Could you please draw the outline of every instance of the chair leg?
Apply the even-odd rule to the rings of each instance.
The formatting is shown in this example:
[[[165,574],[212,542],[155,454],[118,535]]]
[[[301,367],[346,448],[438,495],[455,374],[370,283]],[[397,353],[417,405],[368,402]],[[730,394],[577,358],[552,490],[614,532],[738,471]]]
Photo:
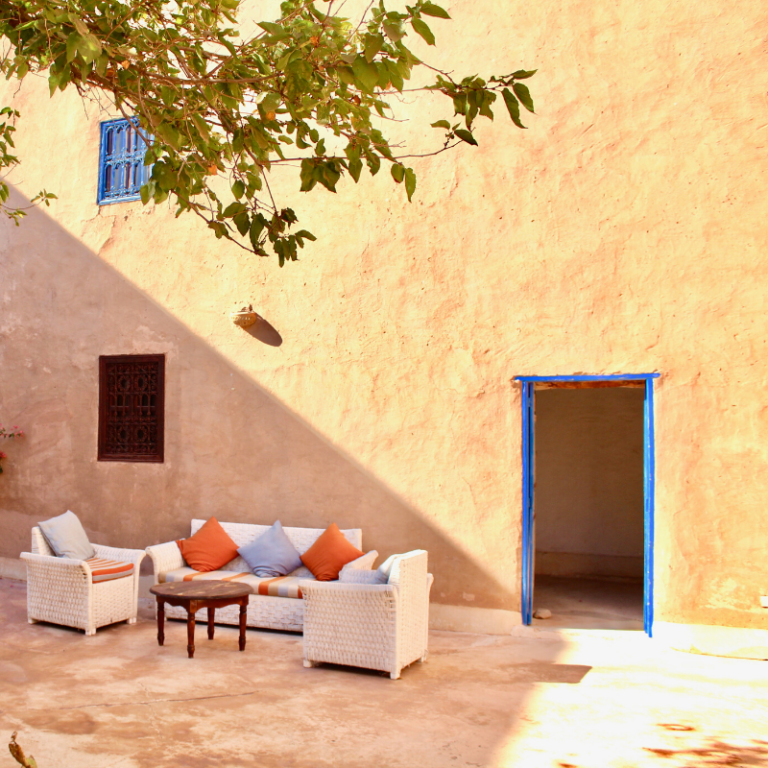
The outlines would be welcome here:
[[[394,680],[399,679],[400,677],[400,670],[398,669],[399,670],[395,670],[390,673],[390,678]]]
[[[135,617],[130,618],[127,623],[130,625],[136,624],[137,622],[137,617],[133,616]]]
[[[420,659],[419,658],[420,663],[424,663],[427,659],[428,655],[428,653],[426,650]]]
[[[304,659],[303,662],[303,666],[306,668],[311,668],[317,666],[317,662],[308,659]]]
[[[96,629],[94,628],[90,628],[92,629],[86,629],[85,631],[85,635],[88,636],[92,636],[96,634]]]

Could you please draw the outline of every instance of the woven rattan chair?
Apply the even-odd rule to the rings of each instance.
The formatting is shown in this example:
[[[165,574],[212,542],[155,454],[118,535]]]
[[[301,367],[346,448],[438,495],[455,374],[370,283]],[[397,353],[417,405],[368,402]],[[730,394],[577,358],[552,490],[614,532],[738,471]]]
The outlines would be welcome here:
[[[401,669],[417,660],[425,661],[427,655],[429,598],[433,577],[427,571],[427,551],[419,550],[396,559],[387,584],[328,582],[306,582],[301,585],[304,598],[304,666],[311,667],[321,662],[361,667],[389,672],[392,679],[400,678]]]
[[[130,625],[136,623],[140,564],[145,554],[144,550],[122,549],[92,544],[97,557],[135,565],[131,576],[93,583],[91,569],[87,561],[55,556],[37,526],[32,531],[32,553],[20,553],[27,566],[27,599],[29,623],[43,621],[84,630],[86,635],[94,635],[97,628],[126,619]]]

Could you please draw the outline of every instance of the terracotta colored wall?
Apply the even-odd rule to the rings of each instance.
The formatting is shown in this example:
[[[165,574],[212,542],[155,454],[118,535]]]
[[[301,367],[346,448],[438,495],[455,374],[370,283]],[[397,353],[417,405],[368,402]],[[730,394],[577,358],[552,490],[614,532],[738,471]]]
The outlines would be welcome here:
[[[17,143],[24,165],[10,177],[24,196],[44,185],[61,197],[47,212],[34,212],[23,226],[0,225],[0,420],[25,427],[25,441],[4,448],[10,456],[0,483],[0,555],[15,556],[25,545],[33,522],[71,507],[99,540],[141,546],[184,534],[190,516],[215,514],[226,520],[362,526],[365,544],[385,553],[418,546],[429,549],[436,603],[518,610],[521,488],[519,394],[514,375],[659,371],[656,617],[668,621],[768,627],[757,597],[768,581],[766,363],[766,76],[765,21],[760,4],[699,2],[508,4],[449,3],[455,25],[435,25],[441,46],[433,61],[460,73],[540,67],[532,85],[540,113],[521,134],[502,115],[479,131],[481,146],[413,162],[421,177],[413,205],[385,178],[344,185],[339,194],[292,195],[305,225],[320,237],[299,264],[282,269],[213,240],[190,218],[176,221],[166,207],[95,206],[99,110],[69,94],[49,102],[45,81],[27,81],[14,100],[24,114]],[[166,464],[96,463],[97,355],[163,351],[168,356]],[[227,312],[249,301],[283,337],[274,347],[230,324]],[[408,125],[415,148],[426,147],[434,111]]]

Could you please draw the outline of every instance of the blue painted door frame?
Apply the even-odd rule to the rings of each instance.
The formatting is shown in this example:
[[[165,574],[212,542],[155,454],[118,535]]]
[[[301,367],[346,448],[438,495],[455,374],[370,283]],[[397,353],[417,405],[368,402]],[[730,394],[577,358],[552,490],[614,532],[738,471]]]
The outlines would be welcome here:
[[[653,380],[659,377],[658,373],[644,374],[585,375],[563,376],[518,376],[514,378],[522,383],[522,453],[523,475],[522,544],[522,601],[521,610],[523,623],[530,626],[532,619],[534,549],[534,507],[535,435],[534,420],[535,412],[534,389],[536,383],[595,381],[643,381],[645,385],[644,421],[644,630],[652,637],[653,613],[653,555],[654,533],[655,456]]]

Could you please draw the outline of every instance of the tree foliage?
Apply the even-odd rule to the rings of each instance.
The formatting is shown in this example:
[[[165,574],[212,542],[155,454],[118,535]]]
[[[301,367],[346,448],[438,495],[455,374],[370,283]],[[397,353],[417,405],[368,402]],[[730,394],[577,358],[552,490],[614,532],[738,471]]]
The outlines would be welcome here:
[[[333,193],[343,175],[358,181],[365,167],[373,175],[388,163],[395,183],[402,184],[409,201],[416,190],[416,174],[406,164],[408,156],[390,143],[380,127],[394,116],[393,105],[405,90],[433,91],[448,97],[454,116],[431,124],[443,134],[436,138],[435,151],[477,142],[473,130],[478,116],[493,119],[493,106],[500,92],[512,122],[522,129],[521,107],[533,113],[533,101],[524,82],[535,72],[522,70],[486,80],[474,75],[458,80],[420,60],[406,44],[417,36],[435,46],[431,24],[450,15],[430,0],[418,0],[400,10],[388,10],[382,0],[355,22],[336,14],[333,1],[318,6],[309,0],[285,0],[278,19],[258,23],[258,33],[241,39],[238,22],[239,0],[0,0],[0,34],[7,44],[0,65],[7,78],[47,73],[51,96],[72,86],[82,94],[104,93],[126,117],[136,115],[149,144],[146,162],[152,165],[151,180],[140,190],[143,202],[161,203],[170,197],[178,214],[190,211],[202,217],[217,238],[227,238],[262,256],[274,250],[282,267],[314,235],[294,226],[298,219],[293,209],[279,205],[270,188],[270,174],[281,165],[298,172],[302,192],[321,186]],[[13,111],[6,108],[0,115],[6,119],[0,128],[0,167],[13,165],[17,159],[10,154]],[[409,82],[419,67],[430,77],[427,85],[409,89]],[[0,183],[0,202],[4,204],[9,190]],[[37,199],[47,202],[52,195],[43,191]]]

